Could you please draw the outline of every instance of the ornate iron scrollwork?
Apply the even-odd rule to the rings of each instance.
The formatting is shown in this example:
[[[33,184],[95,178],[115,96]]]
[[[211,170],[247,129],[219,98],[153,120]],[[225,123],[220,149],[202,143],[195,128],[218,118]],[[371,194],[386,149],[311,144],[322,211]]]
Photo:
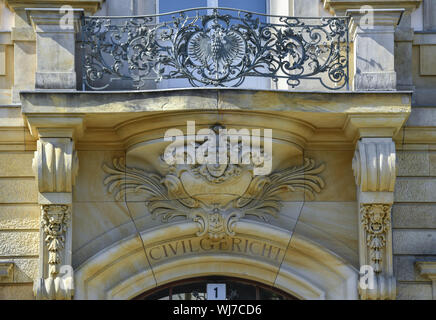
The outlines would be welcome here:
[[[293,88],[298,86],[304,80],[317,80],[328,89],[339,89],[348,86],[348,18],[338,17],[304,18],[264,15],[240,10],[199,8],[165,14],[126,18],[118,17],[84,17],[82,29],[84,88],[96,90],[109,88],[115,79],[130,81],[133,88],[140,89],[153,80],[158,82],[164,79],[187,79],[192,86],[212,86],[235,87],[240,86],[247,77],[267,77],[276,82],[282,78]]]

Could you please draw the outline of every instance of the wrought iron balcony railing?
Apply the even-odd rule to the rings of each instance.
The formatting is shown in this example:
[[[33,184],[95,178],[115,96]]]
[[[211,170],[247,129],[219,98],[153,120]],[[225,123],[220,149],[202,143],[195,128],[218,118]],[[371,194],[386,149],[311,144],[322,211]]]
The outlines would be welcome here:
[[[284,81],[293,88],[297,87],[307,80],[315,80],[327,89],[335,90],[348,87],[349,51],[347,17],[332,17],[306,18],[267,15],[225,8],[198,8],[158,15],[127,17],[84,17],[82,27],[83,75],[83,90],[108,90],[117,81],[127,81],[132,88],[140,89],[165,79],[187,79],[192,86],[213,86],[234,87],[239,86],[249,77],[269,77],[273,82]]]

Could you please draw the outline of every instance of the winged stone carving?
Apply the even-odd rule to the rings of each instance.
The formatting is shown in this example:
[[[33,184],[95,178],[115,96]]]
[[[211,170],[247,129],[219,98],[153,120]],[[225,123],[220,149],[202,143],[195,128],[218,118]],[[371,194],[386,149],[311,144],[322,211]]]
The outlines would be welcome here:
[[[198,31],[191,37],[188,43],[188,52],[191,57],[192,62],[201,66],[208,71],[207,76],[213,79],[221,79],[228,75],[231,69],[228,67],[239,63],[244,56],[246,51],[244,38],[239,32],[232,30],[225,30],[218,23],[210,29],[206,31]]]
[[[147,209],[155,218],[159,216],[164,223],[174,218],[182,216],[197,223],[199,229],[196,236],[207,236],[210,240],[218,241],[226,237],[235,235],[234,228],[236,223],[245,216],[254,216],[265,221],[270,217],[277,217],[282,205],[279,195],[288,192],[304,192],[310,201],[324,188],[325,184],[323,180],[319,175],[325,168],[324,164],[317,166],[314,160],[306,158],[303,165],[284,169],[265,176],[253,176],[252,169],[249,165],[237,165],[243,173],[234,175],[234,179],[229,179],[226,183],[237,186],[245,186],[241,193],[229,195],[219,191],[222,186],[222,182],[217,183],[203,178],[195,174],[196,165],[174,165],[183,168],[176,170],[168,170],[168,174],[163,176],[140,169],[126,166],[124,158],[114,158],[112,167],[103,164],[103,170],[109,174],[104,180],[104,184],[108,186],[108,191],[114,194],[116,200],[126,199],[128,193],[143,194]],[[204,198],[202,194],[196,194],[195,190],[207,189],[207,187],[216,187],[218,191],[211,196]],[[223,169],[222,174],[227,171]]]

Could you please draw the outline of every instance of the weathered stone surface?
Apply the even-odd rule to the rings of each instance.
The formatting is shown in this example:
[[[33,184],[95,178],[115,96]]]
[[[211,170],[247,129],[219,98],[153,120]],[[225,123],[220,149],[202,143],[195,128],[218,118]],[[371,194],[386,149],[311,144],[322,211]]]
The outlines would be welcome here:
[[[10,256],[33,255],[38,255],[39,249],[39,232],[35,231],[0,231],[0,252],[2,256]]]
[[[2,152],[0,155],[0,177],[18,177],[22,176],[27,177],[33,177],[34,175],[32,168],[33,152],[22,153],[14,152]]]
[[[393,229],[393,253],[396,254],[419,255],[436,255],[436,230],[405,230]]]
[[[356,202],[309,202],[304,204],[297,224],[294,230],[294,234],[301,235],[328,248],[333,252],[335,252],[354,265],[358,267],[358,238]]]
[[[429,166],[429,153],[426,151],[397,151],[396,159],[397,161],[397,176],[428,176],[430,171]]]
[[[422,228],[427,229],[436,228],[436,205],[432,204],[394,204],[392,211],[392,220],[393,228]]]
[[[434,256],[421,256],[423,255],[418,256],[408,255],[394,255],[394,270],[397,281],[422,281],[428,283],[429,279],[425,277],[421,276],[420,272],[417,268],[415,264],[418,261],[435,261],[436,257]]]
[[[114,157],[125,156],[124,152],[108,151],[78,151],[79,163],[80,163],[78,175],[76,178],[77,181],[73,190],[73,200],[76,202],[90,202],[107,201],[112,202],[116,201],[112,195],[108,193],[106,188],[103,183],[104,179],[107,175],[102,168],[103,163],[111,164]],[[93,176],[92,180],[87,178]]]
[[[305,157],[309,156],[317,160],[321,165],[321,163],[325,165],[325,170],[320,175],[323,179],[326,186],[323,191],[316,195],[315,201],[330,201],[333,199],[336,201],[341,202],[356,201],[356,188],[351,163],[354,153],[350,151],[331,151],[327,152],[323,151],[305,151]]]
[[[436,202],[436,194],[434,191],[436,187],[436,179],[428,178],[403,178],[399,177],[396,182],[394,198],[396,202]]]
[[[436,176],[436,152],[429,152],[429,162],[430,166],[429,171],[430,169],[430,175],[432,176]]]
[[[0,203],[37,203],[37,189],[36,184],[34,178],[0,178]]]
[[[35,204],[36,205],[28,204],[14,205],[0,204],[0,229],[9,229],[13,230],[22,229],[33,229],[38,230],[40,226],[39,222],[40,210],[39,206]]]
[[[24,113],[46,113],[50,112],[87,113],[103,113],[153,111],[188,110],[215,110],[220,109],[224,110],[233,109],[280,111],[335,113],[358,113],[363,112],[392,113],[410,112],[410,100],[407,100],[410,94],[393,92],[388,94],[384,93],[368,92],[341,93],[334,95],[330,92],[323,93],[303,92],[275,92],[262,90],[188,88],[164,91],[103,93],[105,92],[84,92],[73,94],[66,92],[48,92],[43,95],[36,92],[21,92]]]
[[[3,127],[23,127],[25,126],[24,121],[21,114],[21,108],[17,107],[12,107],[8,106],[6,107],[0,106],[0,126]],[[1,88],[0,90],[0,94],[2,92]],[[0,103],[2,103],[1,99]]]
[[[436,45],[421,45],[420,48],[420,74],[426,76],[432,76],[436,75],[436,67],[434,63],[434,57],[436,54]]]
[[[33,284],[27,284],[25,285],[10,285],[0,286],[0,300],[34,300],[33,289]]]
[[[73,234],[73,256],[72,254],[73,267],[75,268],[100,251],[114,243],[120,240],[136,233],[136,228],[133,222],[127,220],[122,224],[100,232],[99,228],[95,228],[96,232],[92,231],[93,227],[101,223],[90,222],[92,221],[90,218],[88,223],[85,215],[80,218],[85,221],[83,222],[76,218],[73,222],[74,225],[73,232],[76,231],[76,234]],[[87,225],[86,230],[90,230],[86,236],[78,239],[80,236],[80,227],[85,224]],[[108,223],[107,219],[105,222]]]
[[[414,107],[409,118],[406,123],[408,127],[419,127],[432,126],[436,125],[436,110],[433,108],[422,108]]]
[[[399,282],[397,285],[397,300],[432,300],[432,286],[430,282],[423,284],[419,284]]]
[[[423,3],[423,24],[424,30],[435,30],[436,26],[435,18],[436,16],[436,3],[433,1],[424,0]]]
[[[16,258],[11,260],[14,262],[14,277],[13,282],[18,283],[26,283],[33,282],[34,279],[36,279],[38,272],[38,258]]]

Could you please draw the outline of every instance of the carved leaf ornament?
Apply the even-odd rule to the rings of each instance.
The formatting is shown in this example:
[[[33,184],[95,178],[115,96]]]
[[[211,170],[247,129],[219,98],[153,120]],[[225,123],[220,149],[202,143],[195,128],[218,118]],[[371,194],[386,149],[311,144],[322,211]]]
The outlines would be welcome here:
[[[197,236],[206,236],[212,240],[218,241],[226,237],[235,235],[234,227],[237,221],[246,216],[254,216],[265,221],[270,217],[277,217],[282,205],[278,195],[289,192],[304,192],[309,200],[313,200],[316,193],[321,192],[325,185],[324,181],[319,175],[326,167],[322,164],[317,166],[314,160],[306,158],[303,165],[289,168],[274,172],[269,175],[253,176],[252,165],[237,165],[233,164],[229,176],[227,168],[219,171],[221,175],[226,175],[225,181],[230,184],[240,183],[242,174],[249,178],[248,185],[240,195],[236,195],[231,198],[221,197],[225,200],[213,202],[221,195],[213,196],[210,202],[187,191],[193,183],[202,186],[215,186],[219,189],[223,182],[212,168],[216,179],[212,179],[207,175],[199,174],[199,165],[171,165],[167,174],[163,176],[132,167],[127,167],[124,158],[114,158],[112,167],[104,164],[103,169],[108,175],[104,180],[104,184],[108,186],[108,191],[114,195],[116,200],[122,200],[130,193],[144,195],[144,200],[147,208],[154,218],[160,217],[162,222],[166,222],[177,217],[184,217],[198,224]]]

